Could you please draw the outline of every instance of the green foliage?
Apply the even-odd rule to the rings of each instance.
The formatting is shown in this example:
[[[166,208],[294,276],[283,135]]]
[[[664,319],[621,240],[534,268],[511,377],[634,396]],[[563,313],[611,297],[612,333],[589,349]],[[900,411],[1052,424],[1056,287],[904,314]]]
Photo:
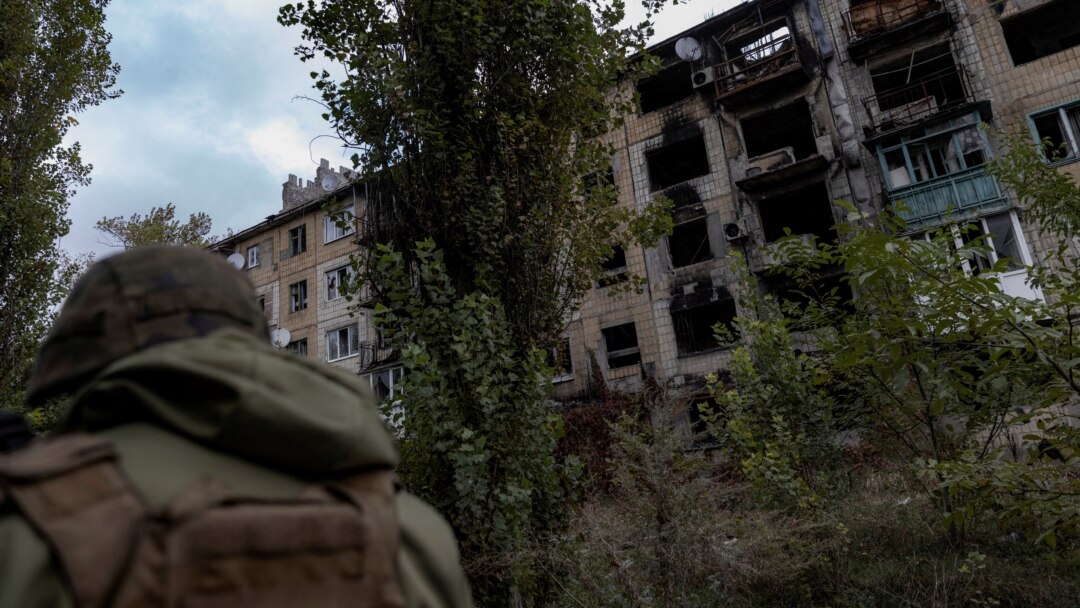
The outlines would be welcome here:
[[[716,410],[701,412],[716,436],[721,437],[729,455],[739,463],[760,499],[772,504],[807,508],[820,499],[812,484],[816,484],[824,471],[835,463],[839,454],[838,427],[835,419],[836,401],[829,392],[830,374],[822,359],[797,349],[793,337],[794,321],[783,313],[781,304],[772,295],[760,295],[757,282],[741,260],[736,265],[736,277],[743,289],[739,295],[740,316],[735,321],[739,341],[729,361],[727,384],[714,375],[708,378],[711,393],[718,406]],[[716,327],[722,338],[727,329]]]
[[[376,320],[407,361],[404,467],[411,483],[445,512],[459,533],[480,600],[491,605],[536,601],[534,590],[519,563],[523,538],[544,535],[558,520],[550,506],[555,489],[551,467],[554,434],[545,403],[549,389],[542,355],[561,331],[567,314],[601,275],[601,264],[618,244],[653,243],[671,228],[663,203],[638,211],[615,205],[617,190],[605,177],[612,168],[613,133],[636,102],[625,83],[656,67],[656,61],[634,59],[650,32],[648,23],[623,29],[624,3],[595,0],[331,0],[285,4],[278,16],[282,25],[302,27],[305,43],[296,50],[302,60],[323,59],[342,65],[348,78],[338,81],[326,71],[311,73],[327,110],[324,116],[354,154],[366,195],[360,219],[364,239],[391,247],[357,261],[361,281],[381,304]],[[648,1],[649,12],[663,2]]]
[[[550,375],[541,350],[534,350],[526,360],[514,356],[512,329],[496,299],[481,293],[458,294],[447,274],[441,253],[429,241],[418,244],[415,254],[418,261],[414,281],[405,272],[400,254],[381,246],[375,275],[382,284],[395,287],[386,293],[386,304],[376,305],[377,323],[394,343],[405,344],[401,357],[408,371],[401,400],[387,407],[395,425],[401,429],[402,477],[410,488],[446,515],[460,535],[467,571],[472,575],[477,596],[493,604],[509,601],[504,583],[512,580],[521,594],[533,592],[526,545],[531,533],[544,531],[534,523],[553,520],[560,496],[553,454],[561,419],[548,410],[547,388]]]
[[[75,188],[88,184],[90,167],[81,161],[78,143],[66,147],[61,141],[76,121],[72,115],[120,94],[111,90],[119,67],[112,63],[106,47],[111,38],[104,28],[104,0],[40,1],[13,0],[0,3],[0,253],[0,407],[20,403],[34,353],[51,322],[51,313],[62,300],[73,278],[71,261],[61,254],[56,243],[68,231],[67,208]]]
[[[112,241],[107,245],[129,249],[139,246],[157,244],[203,248],[217,239],[208,236],[212,227],[212,221],[209,215],[203,212],[193,213],[185,223],[175,218],[175,207],[173,203],[168,203],[163,207],[152,207],[146,216],[136,213],[127,218],[120,216],[109,218],[103,218],[95,224],[95,228],[110,237]]]

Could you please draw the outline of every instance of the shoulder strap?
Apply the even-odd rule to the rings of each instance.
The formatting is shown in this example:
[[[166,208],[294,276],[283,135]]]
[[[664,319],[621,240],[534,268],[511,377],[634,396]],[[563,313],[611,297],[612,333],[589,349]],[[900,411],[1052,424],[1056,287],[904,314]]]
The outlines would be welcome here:
[[[24,448],[0,457],[0,485],[25,518],[46,540],[58,559],[77,604],[82,608],[98,608],[106,603],[133,550],[146,510],[140,498],[129,485],[118,467],[112,443],[81,432],[33,442]]]
[[[376,596],[371,606],[405,606],[397,575],[397,560],[400,531],[397,518],[396,495],[397,490],[395,474],[390,470],[374,470],[350,476],[328,485],[329,490],[340,495],[366,515],[370,523],[368,557],[366,561],[367,576],[371,577],[372,588],[376,590]]]

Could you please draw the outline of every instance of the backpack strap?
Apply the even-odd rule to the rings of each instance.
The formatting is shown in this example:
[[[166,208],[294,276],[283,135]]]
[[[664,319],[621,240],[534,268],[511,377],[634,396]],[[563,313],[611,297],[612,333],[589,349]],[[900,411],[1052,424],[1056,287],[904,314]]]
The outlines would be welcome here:
[[[357,605],[366,606],[393,607],[404,606],[404,599],[398,582],[397,561],[400,532],[397,516],[396,495],[398,489],[396,477],[392,470],[380,469],[353,475],[327,485],[327,490],[341,496],[364,514],[370,526],[368,532],[370,540],[366,562],[367,575],[375,593],[369,604],[362,602]]]
[[[22,515],[48,543],[58,560],[77,605],[83,608],[95,608],[105,605],[122,573],[138,539],[140,525],[147,512],[139,496],[130,486],[118,467],[113,446],[108,440],[81,433],[74,433],[33,442],[24,448],[0,457],[0,486]]]

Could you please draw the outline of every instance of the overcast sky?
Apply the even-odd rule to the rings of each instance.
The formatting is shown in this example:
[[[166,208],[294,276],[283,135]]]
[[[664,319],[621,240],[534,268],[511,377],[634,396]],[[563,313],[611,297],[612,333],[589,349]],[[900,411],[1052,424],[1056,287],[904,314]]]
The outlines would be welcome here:
[[[311,69],[292,54],[300,32],[276,24],[278,0],[184,0],[169,2],[142,0],[113,0],[107,9],[106,27],[112,34],[111,57],[122,66],[117,85],[125,94],[77,117],[80,123],[68,137],[82,143],[84,160],[93,164],[92,184],[76,193],[69,212],[74,225],[62,244],[71,253],[93,252],[100,255],[111,252],[93,226],[100,217],[144,213],[152,207],[174,202],[181,217],[203,210],[212,216],[215,234],[249,227],[281,209],[281,188],[290,173],[311,180],[320,157],[329,159],[332,166],[349,165],[348,156],[332,138],[314,138],[329,133],[317,104],[296,97],[315,96],[309,76]],[[662,40],[740,2],[736,0],[691,0],[669,8],[658,18],[654,41]],[[638,20],[642,13],[634,0],[628,0],[629,19]]]

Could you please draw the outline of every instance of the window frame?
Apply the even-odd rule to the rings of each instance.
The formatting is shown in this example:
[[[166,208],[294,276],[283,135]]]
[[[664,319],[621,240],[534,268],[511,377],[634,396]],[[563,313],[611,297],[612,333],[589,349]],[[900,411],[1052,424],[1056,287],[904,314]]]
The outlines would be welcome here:
[[[1074,100],[1039,110],[1028,114],[1027,119],[1030,131],[1037,145],[1038,152],[1047,163],[1053,166],[1060,166],[1080,161],[1080,100]],[[1039,132],[1036,120],[1050,115],[1056,115],[1059,127],[1064,135],[1063,141],[1070,155],[1057,159],[1047,156],[1046,150],[1042,144],[1043,138]],[[1070,112],[1074,119],[1070,121]]]
[[[307,357],[309,352],[308,350],[307,337],[303,338],[299,338],[290,342],[285,348],[292,354],[299,356]]]
[[[289,244],[289,251],[290,257],[298,255],[306,252],[306,223],[302,223],[288,230]]]
[[[640,344],[636,332],[636,324],[633,320],[624,323],[620,323],[601,328],[601,334],[604,341],[605,359],[609,370],[621,369],[640,364],[641,360]],[[634,339],[634,346],[615,350],[610,349],[609,331],[613,331],[630,325],[630,329],[633,333]],[[636,360],[617,366],[612,365],[613,360],[637,356]]]
[[[347,281],[351,281],[355,275],[351,265],[347,264],[329,270],[324,273],[324,277],[326,288],[326,301],[328,302],[340,300],[345,297],[341,292],[341,274],[343,270]],[[337,282],[337,287],[331,288],[331,278]]]
[[[290,313],[295,313],[307,309],[308,305],[308,297],[307,280],[303,279],[289,285],[290,309]]]
[[[886,186],[889,191],[895,191],[927,184],[937,180],[985,166],[992,158],[991,149],[985,133],[978,127],[982,120],[978,110],[968,115],[974,120],[926,133],[932,126],[928,127],[916,137],[903,136],[899,142],[886,146],[878,144],[876,153]],[[930,155],[930,146],[941,141],[944,136],[948,136],[948,144],[956,155],[955,160],[959,169],[939,173]],[[982,163],[969,165],[959,136],[960,132],[973,129],[981,145]],[[908,182],[896,186],[893,171],[904,168]],[[919,178],[913,158],[918,154],[924,155],[928,162],[918,164],[918,168],[927,176]],[[889,156],[896,158],[895,152],[900,152],[904,165],[890,169]],[[915,152],[916,148],[922,148],[923,152]]]
[[[340,361],[352,357],[358,356],[360,351],[358,336],[358,326],[356,323],[330,330],[326,332],[326,362],[333,362]],[[344,355],[341,346],[341,332],[345,332],[346,346],[348,347]],[[337,354],[336,358],[332,353],[332,346],[336,346]],[[333,335],[334,339],[330,339]]]
[[[247,247],[246,252],[246,259],[247,263],[246,268],[254,268],[260,266],[259,246],[258,244]]]
[[[324,245],[346,237],[356,233],[356,229],[355,222],[356,218],[354,205],[349,205],[344,208],[334,213],[327,213],[323,216],[324,222]],[[337,222],[340,216],[348,216],[347,222],[348,228],[342,231]]]

